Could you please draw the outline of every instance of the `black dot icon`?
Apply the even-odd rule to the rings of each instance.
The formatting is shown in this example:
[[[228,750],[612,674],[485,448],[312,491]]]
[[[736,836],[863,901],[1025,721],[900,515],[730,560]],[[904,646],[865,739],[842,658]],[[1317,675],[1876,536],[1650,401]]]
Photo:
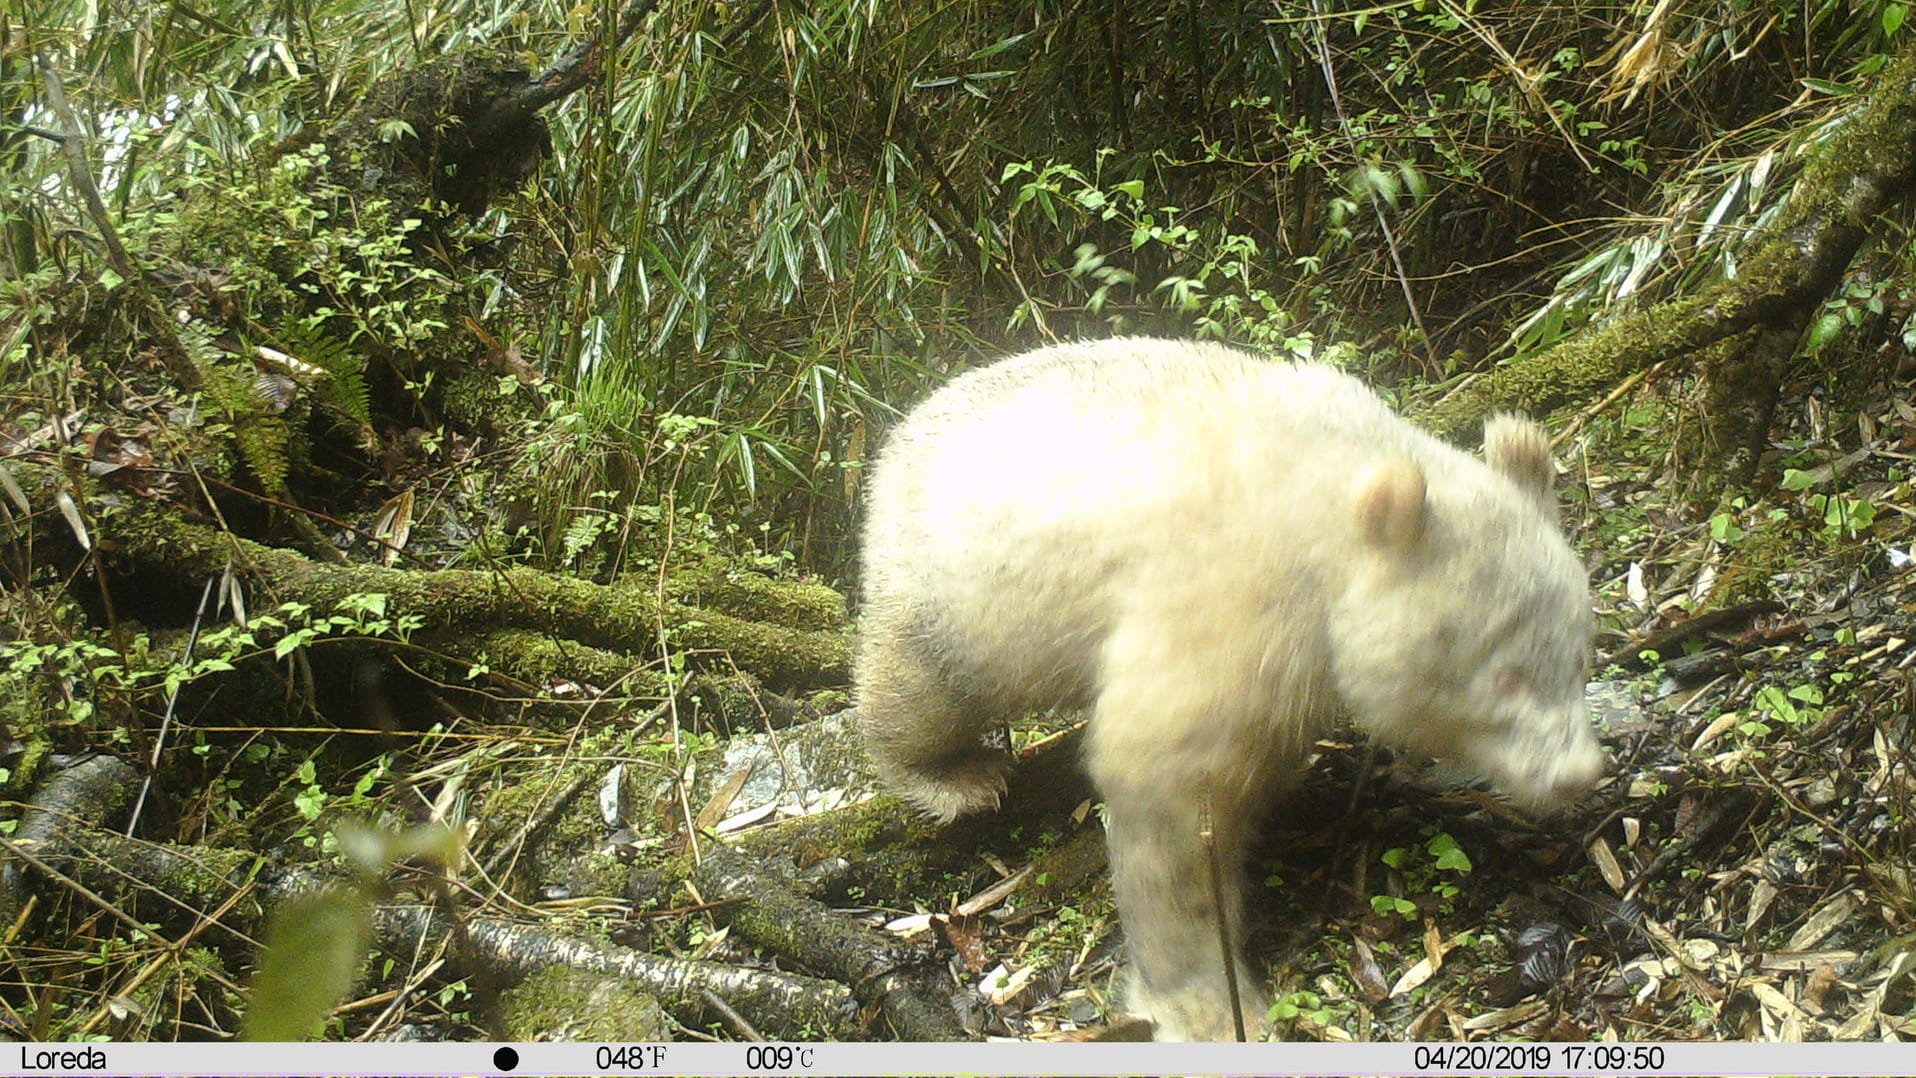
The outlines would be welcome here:
[[[510,1071],[515,1070],[519,1062],[518,1054],[515,1049],[509,1046],[504,1046],[495,1050],[493,1057],[494,1069],[500,1071]]]

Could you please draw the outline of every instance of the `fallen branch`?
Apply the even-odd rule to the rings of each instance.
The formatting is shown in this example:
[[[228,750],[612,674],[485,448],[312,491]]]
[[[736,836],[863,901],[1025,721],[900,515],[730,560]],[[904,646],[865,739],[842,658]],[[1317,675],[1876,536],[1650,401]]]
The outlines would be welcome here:
[[[856,1031],[851,993],[841,984],[798,975],[701,961],[661,957],[586,938],[559,933],[543,925],[480,917],[465,923],[474,949],[470,959],[483,962],[504,979],[513,982],[556,965],[616,976],[642,986],[683,1023],[696,1026],[725,1017],[708,1007],[703,994],[712,993],[766,1034],[781,1039],[838,1039]],[[450,927],[445,918],[426,905],[396,904],[379,906],[373,918],[376,944],[394,957],[410,956],[441,945]]]
[[[454,957],[483,965],[487,973],[509,983],[556,965],[622,978],[646,990],[682,1022],[695,1025],[722,1018],[708,1007],[703,994],[710,991],[756,1027],[775,1037],[840,1037],[856,1031],[850,990],[841,984],[792,974],[652,955],[555,930],[551,925],[479,916],[462,921],[469,950]],[[200,910],[224,909],[219,925],[245,942],[258,935],[265,912],[283,900],[340,882],[340,876],[307,868],[257,872],[259,855],[231,848],[182,846],[129,839],[88,825],[65,822],[35,844],[34,859],[99,894],[143,893],[161,897],[167,904],[197,918]],[[448,939],[453,923],[429,905],[399,901],[376,904],[371,912],[375,946],[403,962],[438,949],[454,950]]]
[[[477,570],[408,570],[369,565],[326,565],[289,550],[269,546],[187,521],[172,508],[148,501],[133,501],[103,528],[100,545],[115,557],[189,582],[222,572],[231,558],[259,590],[276,601],[296,600],[322,609],[335,608],[350,595],[385,594],[390,616],[411,615],[421,619],[423,631],[527,629],[610,649],[654,650],[661,642],[688,656],[723,653],[737,666],[775,685],[805,687],[842,682],[849,674],[849,643],[842,633],[745,620],[719,611],[663,602],[647,589],[606,585],[519,567],[492,572]]]
[[[1814,152],[1780,222],[1743,253],[1736,276],[1696,295],[1679,298],[1613,319],[1552,348],[1481,375],[1441,399],[1410,411],[1416,422],[1449,438],[1463,439],[1484,416],[1500,410],[1522,410],[1537,414],[1602,394],[1633,372],[1702,350],[1719,341],[1759,326],[1795,337],[1840,280],[1870,234],[1870,226],[1882,212],[1908,198],[1916,184],[1916,47],[1909,48],[1882,71],[1868,96],[1846,123]]]
[[[53,773],[21,815],[10,841],[19,848],[46,862],[57,861],[67,853],[63,836],[69,825],[105,826],[107,818],[128,807],[138,789],[139,773],[118,757],[100,754]],[[0,911],[8,922],[25,905],[28,877],[26,862],[12,856],[0,865]]]
[[[725,920],[741,934],[788,959],[849,985],[859,1001],[875,1006],[888,1021],[895,1038],[908,1041],[948,1041],[969,1039],[948,1001],[951,985],[933,969],[930,954],[837,914],[824,905],[795,892],[791,887],[723,844],[711,844],[694,876],[700,893],[707,902],[748,899],[722,907]]]
[[[802,868],[839,856],[853,864],[848,874],[858,879],[868,897],[874,902],[906,904],[941,885],[953,875],[976,869],[979,850],[1029,844],[1033,833],[1066,827],[1075,808],[1096,794],[1079,761],[1080,729],[1053,739],[1025,754],[1009,777],[1009,791],[1001,810],[964,817],[941,827],[918,817],[905,803],[892,796],[880,796],[830,812],[791,819],[741,833],[730,843],[743,856],[753,859],[784,857]]]

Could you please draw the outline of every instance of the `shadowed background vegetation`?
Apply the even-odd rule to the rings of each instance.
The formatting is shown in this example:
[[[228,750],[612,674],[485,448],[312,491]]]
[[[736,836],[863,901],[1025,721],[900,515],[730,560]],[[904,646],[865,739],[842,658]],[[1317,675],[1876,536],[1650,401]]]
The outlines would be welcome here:
[[[510,348],[561,386],[573,438],[546,449],[537,509],[542,555],[578,554],[587,532],[618,534],[645,478],[832,570],[844,566],[855,465],[888,411],[953,363],[1044,339],[1131,330],[1205,334],[1302,351],[1312,339],[1354,343],[1383,378],[1439,379],[1554,342],[1598,312],[1711,280],[1732,264],[1740,239],[1782,203],[1802,151],[1882,65],[1903,4],[1472,5],[1428,0],[1354,9],[1216,4],[660,5],[583,90],[550,109],[552,156],[530,187],[463,225],[502,253],[478,271],[436,264],[424,251],[373,282],[390,308],[353,326],[343,343],[391,366],[406,348]],[[352,3],[125,8],[38,3],[7,28],[8,113],[43,127],[33,55],[48,57],[93,131],[107,203],[128,229],[158,228],[187,196],[236,187],[356,100],[380,75],[480,46],[536,67],[617,16],[613,6]],[[77,208],[59,187],[59,148],[16,127],[4,136],[15,268],[72,272],[94,256],[73,229]],[[662,415],[694,417],[699,450],[683,467],[654,459]],[[391,284],[424,273],[460,277],[397,296]]]

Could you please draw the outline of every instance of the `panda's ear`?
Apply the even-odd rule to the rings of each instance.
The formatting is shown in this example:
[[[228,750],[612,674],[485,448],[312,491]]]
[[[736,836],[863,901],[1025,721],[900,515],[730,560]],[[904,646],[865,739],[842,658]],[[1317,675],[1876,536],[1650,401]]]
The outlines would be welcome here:
[[[1428,516],[1425,477],[1417,465],[1408,459],[1397,459],[1376,466],[1360,482],[1355,502],[1359,532],[1366,542],[1384,552],[1406,557],[1413,553],[1422,540]]]
[[[1546,503],[1552,502],[1556,469],[1547,435],[1537,424],[1525,417],[1509,414],[1497,414],[1486,420],[1484,426],[1484,450],[1486,460],[1492,468],[1508,477],[1523,491]]]

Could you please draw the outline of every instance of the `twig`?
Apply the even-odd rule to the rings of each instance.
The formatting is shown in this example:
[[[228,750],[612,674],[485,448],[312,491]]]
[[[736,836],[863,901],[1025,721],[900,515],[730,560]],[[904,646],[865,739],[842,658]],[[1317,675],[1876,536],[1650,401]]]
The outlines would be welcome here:
[[[1632,373],[1621,382],[1604,398],[1575,416],[1551,442],[1553,450],[1580,431],[1582,427],[1606,410],[1647,378],[1656,374],[1667,364],[1667,360]]]
[[[179,691],[184,683],[175,683],[168,693],[160,729],[155,737],[147,770],[142,780],[140,791],[130,812],[125,833],[130,838],[134,836],[154,776],[160,768],[160,759],[174,717]],[[180,663],[181,667],[190,670],[193,661],[194,653],[215,584],[222,576],[208,576]],[[231,573],[230,560],[226,572]]]
[[[1366,183],[1369,200],[1388,251],[1396,277],[1423,346],[1430,377],[1434,379],[1441,375],[1442,371],[1418,304],[1412,291],[1399,244],[1389,223],[1381,198],[1374,184]],[[1324,27],[1325,21],[1319,0],[1312,0],[1315,35],[1320,65],[1333,109],[1338,119],[1340,131],[1348,143],[1355,144],[1341,98]]]
[[[1202,808],[1201,838],[1207,861],[1213,905],[1217,918],[1218,934],[1233,1023],[1237,1041],[1242,1043],[1248,1040],[1242,1013],[1236,954],[1231,937],[1228,913],[1225,907],[1221,868],[1217,854],[1211,806],[1207,798]]]
[[[766,1039],[754,1026],[709,988],[700,988],[700,997],[707,1007],[716,1013],[744,1039],[748,1041],[761,1042]]]

